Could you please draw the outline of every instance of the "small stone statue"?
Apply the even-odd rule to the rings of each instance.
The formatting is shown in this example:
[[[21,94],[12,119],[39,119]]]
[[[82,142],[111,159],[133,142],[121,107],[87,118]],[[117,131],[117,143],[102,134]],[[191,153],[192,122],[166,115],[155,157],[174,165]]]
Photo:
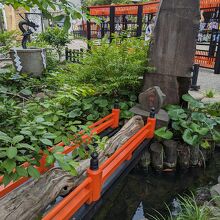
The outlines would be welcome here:
[[[158,113],[161,108],[162,108],[164,100],[165,100],[166,96],[161,90],[160,87],[156,86],[154,86],[139,94],[139,101],[141,109],[146,111],[150,112],[152,107],[156,108],[155,109],[155,113]]]
[[[165,98],[166,100],[166,95],[161,91],[160,87],[156,86],[153,86],[144,91],[145,92],[140,93],[138,99],[139,99],[139,103],[130,109],[130,111],[138,115],[140,115],[144,117],[148,117],[150,114],[151,109],[154,108],[155,110],[157,121],[157,128],[167,125],[169,120],[168,115],[165,110],[161,109],[163,106]]]
[[[21,30],[23,34],[22,33],[23,37],[22,42],[22,47],[23,49],[27,49],[27,42],[29,38],[29,36],[33,33],[31,29],[28,28],[27,31],[23,26],[25,25],[29,27],[35,28],[34,29],[36,32],[36,28],[40,27],[34,23],[27,18],[26,19],[20,15],[23,19],[24,20],[20,21],[18,25],[20,30]]]

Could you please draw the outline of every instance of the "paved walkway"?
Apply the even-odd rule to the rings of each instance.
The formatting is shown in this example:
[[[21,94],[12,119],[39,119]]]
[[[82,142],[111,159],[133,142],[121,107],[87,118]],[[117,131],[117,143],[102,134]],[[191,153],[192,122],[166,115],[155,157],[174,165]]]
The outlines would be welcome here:
[[[200,90],[195,92],[196,91],[190,91],[189,93],[195,98],[199,100],[201,100],[205,103],[209,103],[220,102],[220,74],[214,74],[214,71],[209,69],[200,68],[197,84],[198,85],[200,85]],[[205,96],[206,91],[208,91],[210,90],[214,91],[214,97],[212,98],[205,97],[206,95]]]
[[[201,86],[201,91],[205,91],[211,89],[215,90],[216,92],[220,93],[220,74],[214,74],[213,70],[200,68],[200,70],[198,78],[198,82],[197,84]]]

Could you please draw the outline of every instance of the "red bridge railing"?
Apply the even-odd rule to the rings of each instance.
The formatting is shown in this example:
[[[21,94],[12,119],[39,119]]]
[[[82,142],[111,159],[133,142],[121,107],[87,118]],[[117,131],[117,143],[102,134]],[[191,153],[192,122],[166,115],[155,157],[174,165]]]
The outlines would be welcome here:
[[[138,5],[143,5],[143,14],[153,14],[157,12],[158,10],[159,2],[160,1],[157,0],[153,1],[141,4],[127,4],[119,5],[121,4],[113,5],[107,5],[93,6],[89,7],[91,17],[92,16],[109,16],[110,14],[110,7],[113,6],[115,7],[115,14],[116,16],[123,15],[137,15],[138,13]],[[209,10],[220,6],[220,0],[200,0],[200,9],[203,10]]]
[[[87,178],[76,188],[43,217],[43,220],[66,220],[70,219],[79,208],[85,204],[90,204],[99,200],[101,196],[101,193],[103,185],[108,179],[120,166],[122,164],[126,161],[131,159],[133,153],[144,140],[147,139],[153,138],[156,123],[156,119],[149,117],[146,125],[124,144],[108,159],[96,170],[92,170],[91,168],[87,170]]]

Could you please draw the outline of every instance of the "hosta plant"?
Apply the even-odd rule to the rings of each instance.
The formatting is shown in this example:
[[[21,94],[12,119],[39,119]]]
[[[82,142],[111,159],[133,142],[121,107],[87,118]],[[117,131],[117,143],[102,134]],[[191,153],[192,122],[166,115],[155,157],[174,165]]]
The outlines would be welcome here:
[[[220,132],[218,131],[218,127],[220,124],[220,117],[212,116],[207,112],[206,105],[201,102],[196,100],[189,95],[183,95],[183,100],[188,102],[188,108],[184,110],[181,106],[171,105],[167,106],[168,114],[171,120],[171,128],[169,128],[169,132],[172,132],[174,135],[174,137],[179,139],[191,146],[200,146],[206,149],[211,147],[211,143],[220,141]],[[166,128],[162,128],[156,131],[157,136],[162,137],[167,137],[167,132],[168,132]]]

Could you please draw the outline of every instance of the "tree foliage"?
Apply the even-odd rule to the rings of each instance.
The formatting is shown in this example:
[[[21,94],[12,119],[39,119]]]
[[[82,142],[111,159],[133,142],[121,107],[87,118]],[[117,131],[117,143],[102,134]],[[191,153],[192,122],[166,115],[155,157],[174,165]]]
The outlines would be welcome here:
[[[81,10],[76,8],[76,6],[71,2],[73,1],[65,0],[54,1],[52,0],[2,0],[2,3],[7,5],[11,5],[16,9],[20,7],[22,7],[28,10],[32,7],[37,6],[41,10],[44,15],[45,16],[49,18],[53,18],[59,21],[60,21],[64,18],[65,18],[64,25],[66,31],[70,28],[70,22],[71,18],[81,18],[82,14]],[[58,9],[64,12],[60,15],[55,17],[54,18],[52,14]]]

